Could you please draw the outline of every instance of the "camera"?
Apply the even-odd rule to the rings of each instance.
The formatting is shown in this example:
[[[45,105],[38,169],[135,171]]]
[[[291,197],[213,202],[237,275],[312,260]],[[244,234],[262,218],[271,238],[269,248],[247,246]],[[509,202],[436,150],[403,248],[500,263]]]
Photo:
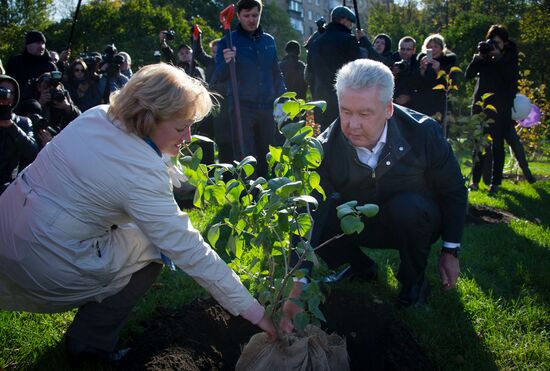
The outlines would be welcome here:
[[[88,66],[87,70],[93,72],[96,70],[96,67],[102,59],[101,55],[97,52],[93,52],[95,53],[80,53],[79,58]]]
[[[65,90],[62,88],[58,88],[61,82],[62,78],[62,73],[59,71],[51,71],[51,72],[44,74],[40,81],[49,84],[50,88],[50,92],[51,98],[53,102],[63,102],[65,99]]]
[[[176,34],[174,30],[170,29],[166,31],[162,31],[162,32],[165,36],[166,40],[174,40]]]
[[[33,129],[38,131],[49,128],[49,123],[47,119],[38,114],[34,113],[28,116],[28,117],[31,121],[33,126]]]
[[[159,50],[155,50],[157,51],[154,51],[153,57],[154,59],[154,63],[160,63],[161,61],[161,52]]]
[[[394,66],[398,67],[399,71],[402,72],[406,71],[408,70],[410,66],[410,62],[406,60],[402,60],[397,62],[396,63],[395,61]]]
[[[7,88],[1,87],[0,88],[0,100],[5,100],[14,97],[14,95],[13,91]]]
[[[495,41],[491,39],[489,39],[485,41],[480,41],[478,44],[477,51],[481,54],[488,54],[492,51],[493,51],[496,45]]]

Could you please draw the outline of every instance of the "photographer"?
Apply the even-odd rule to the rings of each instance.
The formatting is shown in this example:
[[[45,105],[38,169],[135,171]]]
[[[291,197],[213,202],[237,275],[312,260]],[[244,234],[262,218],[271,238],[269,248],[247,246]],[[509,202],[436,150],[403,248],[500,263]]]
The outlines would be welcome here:
[[[391,69],[395,79],[395,83],[394,102],[400,105],[408,107],[412,107],[414,95],[419,84],[420,75],[416,52],[416,43],[415,39],[409,36],[404,36],[399,42],[399,51],[394,53],[393,57],[395,61]]]
[[[17,104],[19,99],[19,88],[15,79],[5,75],[0,75],[0,195],[4,191],[8,184],[12,182],[20,169],[32,162],[38,153],[39,148],[34,138],[30,121],[26,118],[15,115],[12,111]]]
[[[102,103],[108,103],[110,95],[114,92],[121,89],[130,79],[121,73],[121,66],[125,63],[125,59],[123,55],[117,54],[117,50],[115,44],[110,44],[106,46],[100,67],[100,76],[98,84],[98,89],[101,95],[101,99]]]
[[[457,57],[447,48],[443,36],[439,34],[432,34],[425,39],[422,48],[422,52],[418,55],[417,59],[419,63],[420,76],[418,90],[414,104],[412,108],[428,116],[436,117],[437,121],[441,123],[444,121],[446,113],[446,94],[447,82],[444,75],[438,78],[439,71],[443,71],[447,74],[451,74],[455,83],[459,75],[455,72],[451,73],[451,68],[456,65]],[[446,89],[433,90],[433,88],[441,83]]]
[[[204,71],[200,67],[194,66],[191,72],[191,62],[193,58],[193,51],[188,45],[184,43],[179,46],[177,54],[177,60],[176,60],[172,49],[168,45],[166,41],[175,39],[175,33],[173,30],[161,31],[159,35],[161,52],[166,62],[183,69],[190,76],[206,82]]]
[[[70,65],[66,85],[72,99],[79,109],[83,112],[90,108],[100,104],[101,97],[98,88],[97,83],[92,76],[87,64],[83,59],[78,58]]]
[[[491,104],[496,108],[496,112],[489,110],[484,111],[494,122],[490,123],[488,130],[492,139],[492,154],[493,160],[491,182],[489,192],[493,193],[497,191],[502,181],[505,155],[504,146],[504,139],[511,146],[526,179],[532,184],[535,180],[529,169],[523,148],[520,142],[511,119],[511,110],[518,87],[518,51],[515,43],[510,40],[507,29],[501,25],[492,25],[486,36],[486,41],[480,42],[471,62],[468,66],[465,73],[466,79],[478,78],[474,92],[472,114],[480,113],[481,108],[474,103],[482,101],[481,97],[488,92],[494,94],[485,99],[485,104]],[[478,154],[479,160],[475,162],[471,189],[477,189],[482,173],[482,165],[486,158],[484,154]]]
[[[61,73],[58,71],[42,74],[34,83],[34,93],[33,97],[35,101],[30,100],[23,102],[25,106],[30,106],[32,102],[35,106],[37,101],[40,106],[40,116],[46,118],[50,127],[58,133],[64,128],[81,113],[77,106],[73,102],[68,92],[61,82]],[[31,113],[38,113],[36,110]]]

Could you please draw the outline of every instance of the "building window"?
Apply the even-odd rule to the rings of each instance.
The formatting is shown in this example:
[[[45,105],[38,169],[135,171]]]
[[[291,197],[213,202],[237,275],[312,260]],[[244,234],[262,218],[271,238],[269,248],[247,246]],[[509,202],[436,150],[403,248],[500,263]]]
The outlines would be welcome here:
[[[304,33],[303,22],[302,22],[299,20],[292,18],[290,18],[290,21],[292,28],[302,34]]]
[[[308,20],[312,21],[311,20],[313,19],[312,11],[310,10],[308,10]]]
[[[319,6],[320,4],[320,0],[315,0],[315,5]]]

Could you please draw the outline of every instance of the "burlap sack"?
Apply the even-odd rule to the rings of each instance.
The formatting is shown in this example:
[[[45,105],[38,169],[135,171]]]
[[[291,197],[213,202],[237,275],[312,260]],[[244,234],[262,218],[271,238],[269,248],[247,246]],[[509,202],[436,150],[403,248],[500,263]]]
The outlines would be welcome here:
[[[266,333],[260,333],[253,336],[244,348],[236,366],[236,371],[285,371],[289,370],[296,371],[350,371],[345,339],[335,334],[329,335],[316,326],[308,325],[305,330],[305,337],[298,337],[294,335],[288,335],[274,343],[268,341]]]

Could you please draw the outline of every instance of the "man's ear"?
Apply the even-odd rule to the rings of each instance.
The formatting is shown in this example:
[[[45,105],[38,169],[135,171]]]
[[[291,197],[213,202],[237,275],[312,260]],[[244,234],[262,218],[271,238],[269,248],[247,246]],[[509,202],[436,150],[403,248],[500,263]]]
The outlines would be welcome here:
[[[393,103],[391,100],[390,101],[386,106],[386,119],[390,119],[393,115],[394,108]]]

